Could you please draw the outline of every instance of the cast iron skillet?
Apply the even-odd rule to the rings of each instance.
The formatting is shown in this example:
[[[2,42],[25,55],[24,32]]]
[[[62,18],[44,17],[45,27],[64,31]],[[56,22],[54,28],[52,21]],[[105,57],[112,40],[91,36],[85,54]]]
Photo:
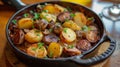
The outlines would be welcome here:
[[[6,27],[6,36],[9,43],[15,53],[20,60],[24,62],[30,66],[42,66],[47,67],[45,66],[62,67],[60,66],[64,67],[68,66],[71,67],[75,67],[81,64],[84,65],[89,65],[97,63],[106,59],[107,58],[114,52],[116,45],[115,41],[107,35],[106,35],[104,26],[101,20],[98,15],[93,12],[93,11],[88,8],[81,5],[76,4],[67,2],[57,1],[42,2],[26,6],[27,7],[23,7],[26,5],[24,4],[19,0],[2,0],[5,2],[10,4],[14,6],[18,9],[21,9],[17,11],[9,20]],[[74,56],[65,58],[49,59],[51,58],[43,59],[37,58],[30,56],[25,53],[21,51],[14,45],[9,36],[9,32],[8,28],[10,24],[12,19],[17,16],[22,14],[27,11],[31,9],[34,9],[36,5],[40,4],[44,4],[47,3],[57,4],[61,5],[65,7],[69,6],[69,7],[74,9],[72,10],[79,10],[85,14],[85,15],[92,16],[95,18],[95,24],[97,24],[100,30],[100,37],[101,35],[99,42],[97,42],[95,46],[89,50],[80,55],[76,56]],[[110,41],[110,45],[108,49],[103,53],[101,55],[86,59],[83,59],[83,57],[87,54],[88,54],[96,49],[99,45],[105,41],[106,41],[108,40]]]

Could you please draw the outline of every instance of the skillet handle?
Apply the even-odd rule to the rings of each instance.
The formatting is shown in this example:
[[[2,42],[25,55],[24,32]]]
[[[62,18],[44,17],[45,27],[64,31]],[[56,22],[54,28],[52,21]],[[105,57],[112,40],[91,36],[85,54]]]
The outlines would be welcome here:
[[[74,58],[76,59],[69,59],[72,61],[78,64],[85,65],[91,65],[99,62],[104,60],[110,56],[111,56],[111,55],[114,51],[116,47],[116,43],[111,37],[107,36],[105,36],[105,38],[103,42],[106,40],[110,40],[110,45],[108,49],[103,53],[101,55],[97,56],[87,59],[82,59],[79,57]]]
[[[3,3],[13,6],[18,10],[19,10],[27,5],[25,4],[20,0],[2,0]]]

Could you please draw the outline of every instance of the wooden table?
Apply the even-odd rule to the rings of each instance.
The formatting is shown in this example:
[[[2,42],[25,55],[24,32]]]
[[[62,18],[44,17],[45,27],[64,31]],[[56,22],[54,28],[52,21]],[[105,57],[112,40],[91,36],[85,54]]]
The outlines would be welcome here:
[[[6,65],[5,54],[5,50],[6,52],[5,47],[6,46],[8,45],[6,45],[7,43],[7,42],[5,34],[5,30],[6,24],[11,16],[16,12],[16,9],[11,7],[12,6],[4,5],[0,0],[0,30],[1,28],[0,33],[0,67],[8,67],[10,66]],[[120,65],[120,56],[119,58],[120,54],[120,51],[119,53],[120,49],[119,45],[117,45],[117,48],[114,53],[110,58],[110,60],[106,63],[105,67],[114,67],[112,66],[117,67],[119,67]],[[99,14],[103,8],[103,7],[111,5],[111,3],[99,2],[97,1],[99,0],[93,0],[93,3],[91,4],[92,6],[91,7],[95,12]],[[108,20],[107,20],[104,18],[103,18],[106,29],[108,32],[112,32],[111,31],[112,22]],[[26,0],[22,1],[28,4],[30,4],[38,2],[44,1],[46,0],[28,0],[30,1]],[[116,33],[120,33],[119,31],[120,27],[117,25],[120,25],[120,24],[119,20],[116,24],[118,31],[117,29],[118,32]]]

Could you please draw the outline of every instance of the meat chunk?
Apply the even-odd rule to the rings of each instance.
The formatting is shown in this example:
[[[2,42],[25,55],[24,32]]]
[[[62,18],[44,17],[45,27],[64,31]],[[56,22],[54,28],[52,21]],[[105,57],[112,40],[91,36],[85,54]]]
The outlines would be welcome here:
[[[48,25],[48,22],[46,20],[42,19],[43,20],[37,20],[34,24],[35,28],[42,30],[45,30]]]
[[[98,41],[99,40],[99,36],[97,31],[90,31],[86,33],[86,39],[90,42],[94,43]]]
[[[85,37],[85,32],[80,30],[79,30],[75,31],[75,32],[78,38],[85,38],[86,36]]]
[[[67,20],[71,19],[70,14],[69,12],[64,12],[62,13],[61,13],[57,16],[59,17],[57,17],[60,22],[65,22]]]
[[[55,32],[53,33],[59,34],[60,34],[60,33],[62,30],[63,29],[61,25],[60,24],[56,24],[53,30]]]
[[[44,42],[45,43],[49,45],[51,42],[58,42],[59,38],[54,34],[51,34],[44,36],[43,40]]]
[[[84,39],[85,40],[81,40],[77,42],[76,46],[79,50],[83,50],[84,51],[88,50],[92,47],[89,41],[88,41]]]
[[[24,32],[21,30],[20,29],[16,29],[16,31],[15,29],[13,34],[11,34],[11,38],[12,38],[14,44],[22,44],[24,41]]]
[[[81,54],[81,51],[76,48],[77,47],[71,48],[69,48],[65,47],[64,49],[64,53],[69,56],[73,56]]]
[[[49,21],[51,22],[49,23],[47,28],[49,29],[54,28],[55,24],[56,23],[52,20],[53,21]]]

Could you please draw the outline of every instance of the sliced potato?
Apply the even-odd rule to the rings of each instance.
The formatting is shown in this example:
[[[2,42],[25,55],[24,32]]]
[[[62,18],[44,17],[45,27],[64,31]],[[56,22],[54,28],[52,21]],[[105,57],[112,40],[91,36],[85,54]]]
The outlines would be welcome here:
[[[71,20],[70,20],[68,21],[67,21],[63,23],[63,27],[71,28],[73,30],[80,30],[81,29],[80,26],[79,26]]]
[[[43,37],[42,31],[41,33],[40,31],[33,29],[35,30],[30,30],[29,32],[25,34],[25,40],[26,40],[31,43],[35,43],[41,41]]]
[[[56,21],[56,16],[55,15],[44,12],[43,11],[40,15],[40,17],[48,21],[49,23],[52,19],[55,23]]]
[[[66,9],[67,11],[67,9],[57,4],[53,5],[61,12],[64,12]]]
[[[53,14],[59,14],[60,13],[59,9],[57,9],[53,4],[49,4],[47,5],[42,9],[44,10],[48,10],[48,13]]]
[[[47,51],[45,47],[43,46],[42,45],[39,49],[37,44],[33,44],[27,48],[27,54],[28,54],[35,57],[42,58],[46,57],[47,55]]]
[[[31,18],[23,18],[19,20],[18,23],[19,28],[23,29],[27,28],[31,28],[33,26],[33,22]]]
[[[86,25],[87,20],[83,13],[77,12],[76,11],[74,18],[73,18],[75,23],[81,27],[85,25]]]
[[[61,34],[60,35],[60,39],[61,37],[62,41],[67,42],[72,42],[76,39],[76,35],[74,31],[72,29],[68,28],[64,28]]]
[[[62,53],[63,48],[62,47],[59,43],[53,42],[49,44],[51,45],[48,46],[48,56],[53,58],[60,57],[60,56]]]

